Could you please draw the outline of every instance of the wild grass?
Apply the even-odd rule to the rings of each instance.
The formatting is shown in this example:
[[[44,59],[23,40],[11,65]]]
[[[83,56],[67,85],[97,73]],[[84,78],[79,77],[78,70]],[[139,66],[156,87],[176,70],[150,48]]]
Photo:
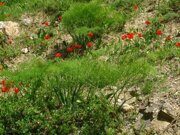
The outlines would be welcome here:
[[[119,39],[119,43],[113,43],[108,46],[104,46],[100,43],[98,50],[96,47],[88,48],[87,51],[82,49],[84,53],[80,55],[74,51],[67,57],[58,57],[51,59],[41,58],[42,52],[48,48],[42,48],[38,46],[41,44],[49,46],[53,44],[54,40],[47,41],[43,39],[46,33],[55,31],[56,27],[50,26],[47,28],[36,28],[43,31],[36,35],[37,39],[33,40],[25,39],[20,43],[25,44],[33,50],[39,56],[19,65],[16,70],[5,69],[0,72],[1,84],[9,88],[8,91],[0,93],[0,134],[83,134],[91,135],[94,134],[105,134],[109,135],[114,134],[121,133],[124,120],[121,108],[117,103],[120,94],[133,87],[140,88],[134,96],[143,96],[152,93],[162,78],[158,78],[159,72],[156,67],[161,65],[165,62],[180,56],[179,49],[175,44],[176,41],[166,41],[162,45],[163,38],[156,34],[156,30],[162,28],[161,24],[158,20],[154,19],[151,25],[147,27],[147,31],[143,33],[143,38],[128,39],[124,40]],[[58,15],[62,15],[63,19],[60,23],[62,30],[68,31],[73,36],[77,36],[81,35],[78,40],[82,40],[82,34],[87,40],[96,44],[98,39],[102,34],[107,33],[115,28],[118,28],[117,23],[122,26],[126,20],[134,14],[134,6],[141,4],[142,0],[129,1],[121,0],[110,1],[84,0],[53,0],[49,1],[41,0],[34,0],[30,1],[20,0],[17,1],[3,0],[7,3],[1,9],[0,20],[8,20],[13,18],[18,20],[22,13],[31,13],[35,14],[41,11],[49,15],[51,19],[56,18]],[[11,58],[18,54],[12,46],[7,46],[3,35],[0,40],[0,60],[2,61],[7,58]],[[113,86],[117,88],[108,93],[103,89],[108,86]],[[91,40],[86,34],[91,31],[95,36]],[[18,88],[19,92],[14,92],[12,88]],[[104,61],[100,59],[101,56],[108,58]],[[174,5],[172,3],[168,6],[174,9]],[[54,50],[62,52],[66,51],[66,47],[64,50]],[[60,38],[53,34],[52,38]],[[73,43],[78,41],[75,38]],[[152,44],[152,40],[157,42]],[[8,19],[7,14],[11,15]],[[17,42],[21,39],[15,39]],[[122,11],[124,13],[117,14]]]

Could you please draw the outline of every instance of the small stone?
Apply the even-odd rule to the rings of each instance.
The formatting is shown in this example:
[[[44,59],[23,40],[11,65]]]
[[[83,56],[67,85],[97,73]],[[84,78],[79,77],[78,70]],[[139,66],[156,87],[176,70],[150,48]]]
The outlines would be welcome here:
[[[38,37],[38,35],[33,33],[30,35],[30,38],[31,40],[39,38]]]
[[[122,109],[126,112],[128,112],[134,110],[134,106],[130,105],[125,103],[122,107]]]
[[[110,86],[110,89],[116,91],[118,88],[115,86]]]
[[[28,26],[29,25],[33,24],[32,23],[32,20],[30,18],[26,18],[22,20],[23,24]]]
[[[0,24],[0,32],[2,32],[8,36],[12,37],[15,38],[13,37],[18,37],[20,34],[19,28],[20,30],[19,25],[19,24],[15,22],[9,21],[1,21]]]
[[[25,15],[22,15],[21,20],[23,24],[27,26],[32,24],[33,22],[33,18],[27,14],[23,14]]]
[[[109,58],[110,57],[104,56],[100,56],[98,59],[98,60],[106,62]]]
[[[67,43],[71,43],[73,41],[73,37],[72,39],[71,35],[68,34],[64,35],[66,34],[62,35],[61,36],[61,40],[66,42]]]
[[[20,51],[23,52],[25,54],[29,52],[28,48],[24,48]]]
[[[170,123],[166,121],[162,121],[154,119],[151,123],[152,130],[153,129],[157,131],[157,132],[161,132],[165,130]]]
[[[129,112],[133,110],[134,108],[135,107],[126,103],[122,103],[124,102],[120,99],[118,99],[117,104],[120,106],[122,106],[122,110],[125,112]]]

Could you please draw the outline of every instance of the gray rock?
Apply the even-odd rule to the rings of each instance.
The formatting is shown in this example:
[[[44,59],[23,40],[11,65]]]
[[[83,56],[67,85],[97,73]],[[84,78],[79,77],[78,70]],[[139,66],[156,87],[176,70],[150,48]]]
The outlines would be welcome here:
[[[27,26],[31,25],[33,22],[33,18],[30,16],[26,14],[22,16],[21,19],[22,23]]]
[[[0,21],[0,32],[2,32],[8,36],[11,37],[15,38],[13,37],[18,37],[20,34],[20,28],[18,23],[17,22],[7,21]]]

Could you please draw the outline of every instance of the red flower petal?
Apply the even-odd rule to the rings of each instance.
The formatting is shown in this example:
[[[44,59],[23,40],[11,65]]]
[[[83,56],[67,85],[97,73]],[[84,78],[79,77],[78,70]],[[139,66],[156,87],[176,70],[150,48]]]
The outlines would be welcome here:
[[[56,52],[55,57],[58,58],[62,57],[62,54],[61,53],[57,53]]]
[[[92,38],[94,35],[92,32],[89,32],[88,35],[88,37]]]
[[[156,35],[160,35],[159,36],[163,34],[161,30],[160,29],[156,31]]]
[[[19,88],[15,87],[17,88],[14,88],[14,91],[16,94],[19,93]]]
[[[133,39],[134,37],[134,33],[128,33],[127,36],[128,39]]]
[[[93,43],[92,42],[88,42],[87,44],[87,48],[88,46],[89,48],[93,46]]]
[[[6,80],[2,80],[1,83],[4,87],[6,84]]]
[[[127,35],[125,34],[121,36],[122,41],[123,40],[127,39]]]
[[[133,7],[135,11],[138,10],[138,6],[137,5],[133,5],[135,6]]]
[[[74,48],[73,47],[69,47],[65,50],[69,53],[70,53],[74,51]]]
[[[180,47],[180,42],[177,42],[176,45],[176,47]]]
[[[52,37],[51,36],[47,34],[48,35],[45,35],[44,39],[47,40],[48,40]]]
[[[141,38],[143,37],[142,33],[138,33],[138,37]]]
[[[148,21],[145,21],[146,26],[147,25],[150,25],[151,23],[151,22],[147,20]]]
[[[80,49],[82,48],[82,45],[77,44],[73,46],[75,47],[73,48]]]
[[[50,24],[50,22],[46,21],[42,23],[42,25],[47,26],[51,25]]]
[[[58,21],[62,21],[62,16],[58,16]]]
[[[9,88],[5,86],[4,85],[1,89],[2,92],[8,92],[9,90]]]

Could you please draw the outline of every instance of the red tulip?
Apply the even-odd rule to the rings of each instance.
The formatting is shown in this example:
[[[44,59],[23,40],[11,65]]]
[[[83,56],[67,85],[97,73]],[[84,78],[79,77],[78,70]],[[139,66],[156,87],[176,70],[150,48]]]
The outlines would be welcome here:
[[[17,88],[14,88],[14,91],[16,94],[19,93],[19,88],[15,87]]]
[[[161,30],[159,28],[156,32],[156,35],[160,35],[159,36],[163,34]]]
[[[82,45],[77,44],[73,46],[75,47],[73,48],[80,49],[82,48]]]
[[[134,9],[135,11],[138,10],[138,6],[136,5],[134,5]]]
[[[127,36],[128,39],[133,39],[134,37],[134,33],[128,33]]]
[[[151,22],[147,20],[148,21],[145,21],[146,26],[147,25],[150,25],[151,23]]]
[[[88,35],[89,38],[91,38],[95,35],[91,32],[89,32]]]
[[[46,21],[42,23],[42,25],[47,26],[51,25],[50,24],[50,22]]]
[[[62,21],[62,16],[58,16],[58,21]]]
[[[1,83],[4,87],[6,84],[6,80],[2,80]]]
[[[9,88],[5,86],[4,85],[1,89],[2,92],[8,92],[9,90]]]
[[[48,40],[52,37],[50,35],[46,34],[44,37],[45,40]]]
[[[57,53],[56,52],[55,57],[58,58],[62,57],[62,54],[61,53]]]
[[[65,50],[69,53],[70,53],[74,51],[74,48],[73,47],[69,47]]]
[[[143,37],[142,33],[138,33],[138,37],[141,38]]]
[[[123,40],[127,39],[127,35],[125,34],[121,36],[122,41]]]
[[[92,42],[88,42],[87,44],[87,48],[88,46],[89,48],[93,46],[93,43]]]
[[[177,42],[176,45],[176,47],[180,47],[180,42]]]

